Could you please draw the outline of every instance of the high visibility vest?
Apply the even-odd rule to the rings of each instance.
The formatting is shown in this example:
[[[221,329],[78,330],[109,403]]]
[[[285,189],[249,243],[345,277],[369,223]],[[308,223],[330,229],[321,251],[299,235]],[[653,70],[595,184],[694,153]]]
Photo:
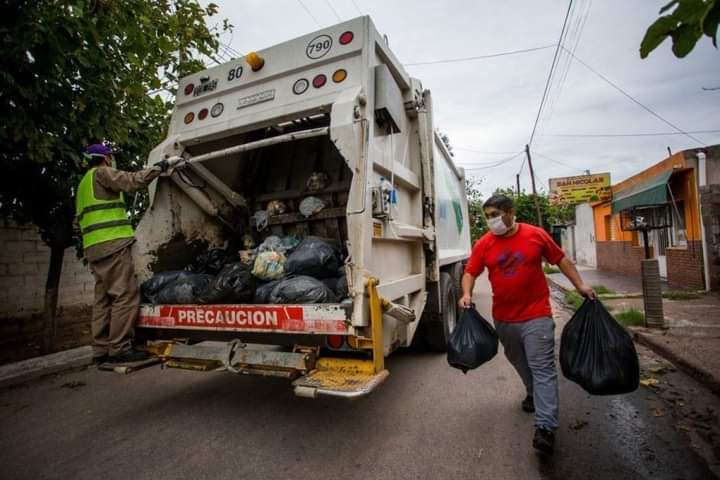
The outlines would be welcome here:
[[[106,200],[96,198],[94,190],[94,174],[97,168],[92,168],[85,175],[79,185],[76,197],[76,213],[82,236],[84,250],[94,245],[112,240],[133,237],[134,232],[126,213],[124,197],[120,192],[117,198]]]

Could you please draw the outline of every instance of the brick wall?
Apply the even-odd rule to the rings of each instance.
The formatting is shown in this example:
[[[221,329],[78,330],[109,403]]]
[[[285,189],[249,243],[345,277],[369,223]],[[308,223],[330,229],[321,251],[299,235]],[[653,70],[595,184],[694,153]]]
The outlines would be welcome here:
[[[44,302],[44,293],[49,263],[50,251],[40,238],[36,228],[18,226],[8,222],[0,221],[0,319],[26,317],[42,311]],[[70,248],[65,251],[63,269],[60,282],[59,303],[60,307],[78,307],[91,305],[93,297],[94,281],[88,267],[83,265],[81,260],[77,259],[74,248]]]
[[[667,277],[668,285],[674,289],[700,290],[704,288],[704,281],[702,251],[702,246],[700,241],[688,241],[686,247],[671,247],[666,249],[667,267]]]
[[[704,225],[707,242],[710,274],[710,288],[715,291],[720,290],[720,185],[715,184],[701,187],[702,220]]]
[[[645,256],[643,247],[634,246],[628,241],[596,241],[597,259],[597,269],[601,270],[630,275],[641,276],[641,261]]]

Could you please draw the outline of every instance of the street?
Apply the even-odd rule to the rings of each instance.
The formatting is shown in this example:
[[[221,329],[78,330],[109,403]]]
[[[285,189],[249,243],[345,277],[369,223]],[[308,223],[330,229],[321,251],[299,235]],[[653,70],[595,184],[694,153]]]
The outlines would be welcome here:
[[[701,479],[716,478],[717,466],[711,446],[694,434],[693,424],[669,405],[691,408],[694,401],[707,408],[709,417],[700,419],[708,431],[717,428],[717,399],[688,377],[674,370],[644,349],[639,349],[643,371],[651,365],[662,379],[654,390],[642,385],[634,394],[616,397],[592,397],[561,376],[561,423],[554,457],[542,458],[531,447],[534,420],[518,406],[524,394],[520,380],[501,353],[488,364],[466,374],[448,367],[443,355],[406,351],[394,353],[386,362],[391,373],[385,384],[368,398],[353,402],[296,398],[285,381],[217,373],[199,373],[153,367],[127,376],[90,369],[50,378],[0,392],[0,476],[4,479],[56,478],[153,479],[295,478],[430,479],[459,478],[540,479]],[[476,288],[476,302],[484,315],[489,315],[489,292],[486,280]],[[555,306],[559,324],[569,316]]]

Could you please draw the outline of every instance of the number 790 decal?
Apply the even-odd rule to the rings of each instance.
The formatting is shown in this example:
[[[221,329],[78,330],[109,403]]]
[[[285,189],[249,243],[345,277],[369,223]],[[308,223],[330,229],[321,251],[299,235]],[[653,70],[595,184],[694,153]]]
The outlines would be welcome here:
[[[319,35],[309,42],[306,48],[306,56],[312,59],[318,59],[326,55],[330,50],[332,46],[332,38],[327,35]]]

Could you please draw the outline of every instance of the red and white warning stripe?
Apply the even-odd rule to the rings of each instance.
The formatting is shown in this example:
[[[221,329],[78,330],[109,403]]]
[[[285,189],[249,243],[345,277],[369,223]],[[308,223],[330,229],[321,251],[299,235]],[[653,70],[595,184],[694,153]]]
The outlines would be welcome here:
[[[346,309],[339,305],[158,305],[154,306],[141,306],[137,328],[159,328],[193,330],[269,332],[348,335],[348,324]]]

